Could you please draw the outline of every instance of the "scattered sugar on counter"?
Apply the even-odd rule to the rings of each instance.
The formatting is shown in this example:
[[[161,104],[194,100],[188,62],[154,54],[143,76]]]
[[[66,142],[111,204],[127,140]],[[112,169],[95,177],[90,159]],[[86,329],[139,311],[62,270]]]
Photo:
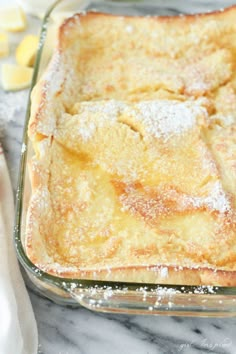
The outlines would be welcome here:
[[[20,112],[22,111],[22,107],[25,103],[25,108],[27,104],[28,94],[28,90],[24,90],[24,91],[15,92],[15,93],[10,92],[8,93],[4,93],[2,98],[0,101],[0,134],[2,137],[4,129],[7,123],[14,121],[17,119],[16,115]]]

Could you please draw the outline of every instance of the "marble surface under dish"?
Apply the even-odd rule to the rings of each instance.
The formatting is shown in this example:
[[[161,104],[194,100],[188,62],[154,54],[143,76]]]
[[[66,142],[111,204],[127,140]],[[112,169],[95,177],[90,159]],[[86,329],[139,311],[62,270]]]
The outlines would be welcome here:
[[[29,290],[39,330],[39,354],[46,354],[133,354],[161,354],[165,353],[172,354],[180,353],[184,354],[207,353],[232,354],[236,353],[236,319],[192,318],[153,316],[114,315],[95,313],[83,308],[71,309],[59,306],[46,299],[40,297]],[[14,189],[15,191],[21,148],[21,143],[25,112],[28,94],[27,90],[15,93],[4,93],[0,88],[0,125],[1,139],[6,155],[8,165]],[[194,2],[205,8],[219,7],[219,1],[205,1],[195,0]],[[30,19],[30,30],[36,32],[38,23],[35,19]],[[12,41],[12,47],[16,45],[18,37],[14,34]],[[228,5],[234,1],[224,1],[224,5]],[[0,4],[4,1],[0,0]]]

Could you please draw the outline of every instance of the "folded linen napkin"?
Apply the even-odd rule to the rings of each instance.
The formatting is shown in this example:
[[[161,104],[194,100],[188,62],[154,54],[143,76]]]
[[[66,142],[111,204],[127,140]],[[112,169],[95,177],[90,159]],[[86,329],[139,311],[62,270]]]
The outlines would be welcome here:
[[[1,146],[0,147],[0,354],[36,354],[38,345],[37,328],[35,319],[30,301],[21,275],[17,261],[12,238],[14,215],[13,193],[6,164]]]

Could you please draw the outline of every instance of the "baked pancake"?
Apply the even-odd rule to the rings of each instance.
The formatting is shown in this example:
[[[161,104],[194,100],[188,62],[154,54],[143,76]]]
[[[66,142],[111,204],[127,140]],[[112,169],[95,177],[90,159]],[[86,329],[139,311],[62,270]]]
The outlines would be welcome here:
[[[125,281],[179,284],[236,285],[236,65],[236,28],[235,23],[236,7],[223,12],[205,15],[165,18],[123,17],[93,13],[75,16],[67,20],[60,29],[57,50],[45,74],[33,91],[29,134],[35,153],[30,166],[31,173],[32,195],[28,213],[26,233],[26,251],[31,260],[40,268],[50,273],[65,277]]]

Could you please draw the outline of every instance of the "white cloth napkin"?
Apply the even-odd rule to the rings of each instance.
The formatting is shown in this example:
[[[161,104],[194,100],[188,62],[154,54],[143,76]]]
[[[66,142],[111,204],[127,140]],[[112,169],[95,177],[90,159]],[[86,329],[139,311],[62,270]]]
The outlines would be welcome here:
[[[0,147],[0,354],[36,354],[38,346],[38,339],[36,323],[29,297],[24,284],[19,268],[14,248],[12,236],[14,219],[14,212],[13,195],[10,181],[6,164],[1,146]]]

